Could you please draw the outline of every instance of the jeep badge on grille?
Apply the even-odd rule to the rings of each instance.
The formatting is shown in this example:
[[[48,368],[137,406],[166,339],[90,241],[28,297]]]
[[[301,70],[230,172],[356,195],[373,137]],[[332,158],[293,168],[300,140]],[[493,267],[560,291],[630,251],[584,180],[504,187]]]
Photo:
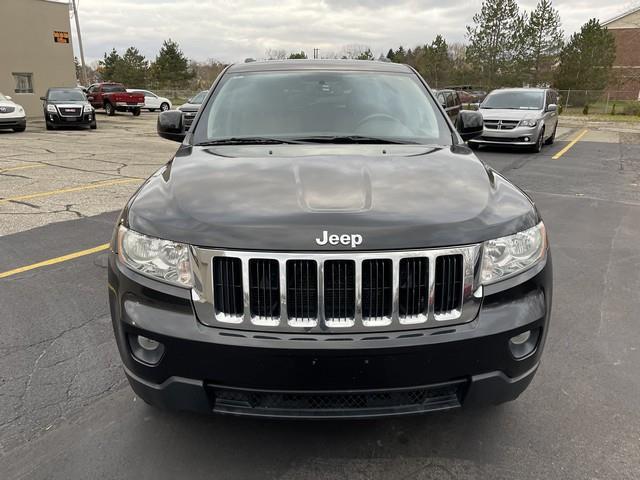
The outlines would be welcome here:
[[[324,230],[321,238],[316,238],[315,240],[318,245],[323,246],[327,244],[334,245],[342,244],[346,246],[350,245],[352,249],[362,244],[363,240],[362,235],[356,234],[344,234],[340,235],[334,234],[329,235],[328,231]]]

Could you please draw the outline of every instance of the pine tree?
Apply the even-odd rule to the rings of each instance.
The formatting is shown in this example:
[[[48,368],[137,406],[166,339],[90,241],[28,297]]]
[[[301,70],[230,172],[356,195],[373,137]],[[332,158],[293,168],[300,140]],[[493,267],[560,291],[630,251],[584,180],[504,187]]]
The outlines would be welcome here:
[[[616,53],[615,41],[613,36],[606,28],[601,26],[597,19],[592,19],[583,25],[580,32],[574,33],[560,55],[560,66],[556,74],[557,87],[563,89],[600,90],[606,88]]]
[[[109,81],[114,80],[119,62],[121,61],[121,58],[114,47],[111,52],[108,54],[105,52],[102,60],[99,61],[99,71],[101,75],[103,81]]]
[[[145,85],[148,69],[148,62],[136,47],[129,47],[122,56],[115,69],[117,80],[129,87],[136,87],[141,88]]]
[[[162,46],[151,68],[152,76],[159,86],[184,87],[184,83],[194,77],[193,73],[190,69],[188,60],[181,50],[178,44],[170,39],[164,41]]]
[[[563,46],[563,40],[564,34],[561,28],[560,14],[553,6],[550,0],[540,0],[535,9],[530,15],[525,38],[527,42],[527,53],[529,64],[532,74],[532,83],[535,87],[540,84],[550,84],[552,79],[552,69],[557,62]]]
[[[474,67],[479,69],[487,87],[492,88],[498,85],[502,79],[507,78],[513,74],[525,34],[523,30],[524,25],[523,17],[515,0],[484,0],[480,11],[473,16],[474,26],[467,26],[467,34],[469,41],[467,52],[467,57]]]
[[[305,52],[304,51],[300,51],[300,53],[291,53],[288,58],[291,59],[306,59],[308,58]]]

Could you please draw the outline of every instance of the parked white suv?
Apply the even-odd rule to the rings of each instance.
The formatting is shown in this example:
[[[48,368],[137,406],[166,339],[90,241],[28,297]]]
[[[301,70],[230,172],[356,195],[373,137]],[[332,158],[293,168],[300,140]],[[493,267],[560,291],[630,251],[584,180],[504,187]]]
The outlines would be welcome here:
[[[153,113],[155,110],[166,111],[172,109],[172,104],[170,100],[164,97],[161,97],[150,91],[141,89],[127,89],[128,92],[138,92],[143,94],[145,98],[145,104],[143,108],[148,110]]]
[[[23,132],[26,128],[26,116],[25,111],[22,106],[19,105],[12,101],[11,97],[5,96],[0,92],[0,129],[11,129],[17,132]]]

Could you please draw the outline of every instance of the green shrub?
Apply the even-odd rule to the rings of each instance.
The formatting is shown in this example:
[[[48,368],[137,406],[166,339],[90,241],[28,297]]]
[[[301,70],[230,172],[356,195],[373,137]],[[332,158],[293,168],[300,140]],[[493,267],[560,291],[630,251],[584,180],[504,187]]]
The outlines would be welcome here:
[[[624,114],[630,116],[640,116],[640,102],[633,102],[635,103],[630,103],[626,106],[624,110]]]
[[[611,113],[612,117],[614,115],[616,115],[616,104],[614,103],[612,107]]]
[[[587,104],[586,103],[583,109],[583,115],[588,115],[589,113],[589,105]]]

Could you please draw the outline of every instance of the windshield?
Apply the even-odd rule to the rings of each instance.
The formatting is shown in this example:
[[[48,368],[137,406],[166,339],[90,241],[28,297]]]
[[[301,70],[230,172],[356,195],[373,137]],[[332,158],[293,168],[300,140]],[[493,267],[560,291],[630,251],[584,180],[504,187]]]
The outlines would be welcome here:
[[[501,109],[541,110],[544,105],[544,92],[538,91],[495,91],[488,95],[482,104],[481,108]]]
[[[453,139],[448,125],[424,87],[413,74],[340,71],[261,72],[249,74],[230,74],[223,77],[213,97],[207,104],[195,131],[195,144],[231,138],[271,138],[307,141],[322,139],[329,142],[334,138],[381,138],[400,143],[443,144],[450,145]]]
[[[208,92],[207,91],[203,91],[192,97],[188,102],[188,103],[195,104],[202,104]]]
[[[121,85],[103,85],[102,90],[109,93],[114,92],[126,92],[125,88]]]
[[[51,90],[48,95],[48,100],[53,102],[58,101],[86,101],[84,94],[78,90]]]

